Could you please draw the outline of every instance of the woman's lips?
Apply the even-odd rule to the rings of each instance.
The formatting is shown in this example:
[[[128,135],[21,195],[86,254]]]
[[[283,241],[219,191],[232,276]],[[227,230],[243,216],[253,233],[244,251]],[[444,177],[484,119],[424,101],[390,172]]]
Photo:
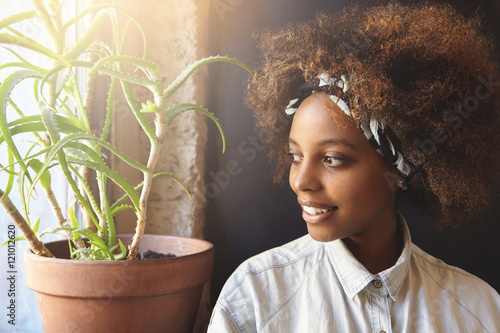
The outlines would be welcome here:
[[[338,207],[332,206],[326,206],[322,204],[311,203],[307,203],[303,202],[305,203],[301,203],[302,209],[303,207],[303,212],[302,216],[304,220],[308,223],[320,223],[325,221],[332,217],[337,211]]]

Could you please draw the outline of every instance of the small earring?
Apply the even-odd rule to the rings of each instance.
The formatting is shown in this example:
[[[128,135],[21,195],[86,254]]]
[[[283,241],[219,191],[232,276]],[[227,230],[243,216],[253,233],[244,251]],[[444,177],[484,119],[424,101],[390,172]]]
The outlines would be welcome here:
[[[405,180],[404,179],[400,179],[396,181],[396,185],[397,187],[402,189],[403,190],[407,190],[407,185]]]

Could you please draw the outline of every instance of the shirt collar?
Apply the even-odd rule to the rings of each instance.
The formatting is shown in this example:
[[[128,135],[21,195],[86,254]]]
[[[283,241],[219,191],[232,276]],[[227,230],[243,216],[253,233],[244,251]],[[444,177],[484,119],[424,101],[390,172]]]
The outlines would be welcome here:
[[[402,215],[398,212],[398,216],[399,230],[402,236],[404,244],[402,252],[395,265],[383,271],[376,275],[370,273],[351,253],[342,240],[337,240],[326,243],[328,249],[332,264],[346,295],[352,299],[372,281],[377,278],[380,279],[387,290],[389,295],[393,301],[397,301],[397,295],[407,275],[411,253],[411,239],[408,227]]]

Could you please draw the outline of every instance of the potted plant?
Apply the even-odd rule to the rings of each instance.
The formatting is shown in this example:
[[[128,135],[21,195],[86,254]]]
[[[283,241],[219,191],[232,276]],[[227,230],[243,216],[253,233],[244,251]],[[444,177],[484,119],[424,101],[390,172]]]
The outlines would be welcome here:
[[[197,69],[211,62],[230,62],[253,72],[242,63],[229,57],[215,56],[202,59],[190,65],[171,84],[165,84],[157,64],[143,57],[133,57],[122,54],[122,45],[130,25],[140,26],[126,9],[113,4],[100,4],[87,7],[74,17],[65,20],[61,9],[65,1],[51,1],[33,0],[36,10],[12,15],[0,21],[0,45],[10,51],[17,61],[0,64],[0,70],[10,72],[0,85],[0,147],[8,154],[8,164],[0,166],[0,173],[7,178],[5,188],[0,188],[0,204],[15,223],[22,236],[8,241],[26,240],[30,247],[25,253],[26,284],[36,292],[45,332],[80,331],[190,331],[196,314],[203,284],[210,279],[213,257],[213,246],[205,241],[144,234],[147,218],[147,202],[153,180],[160,177],[171,177],[189,193],[180,180],[168,172],[156,170],[156,164],[168,126],[179,115],[190,110],[200,111],[216,123],[224,140],[223,132],[215,116],[199,105],[184,103],[168,106],[169,99]],[[148,161],[137,161],[110,144],[108,139],[113,105],[111,101],[117,89],[122,89],[130,108],[150,142]],[[84,98],[75,73],[77,68],[85,69],[87,76],[102,75],[110,77],[105,123],[102,129],[91,128]],[[73,207],[63,213],[52,189],[51,172],[57,169],[63,174],[85,221],[78,221]],[[47,230],[38,232],[38,221],[31,221],[27,213],[33,197],[43,195],[54,214],[55,226]],[[11,97],[13,91],[24,81],[32,82],[38,112],[27,114]],[[51,42],[50,46],[41,44],[16,30],[16,23],[34,19],[43,22],[44,30]],[[107,164],[108,155],[115,156],[142,173],[143,181],[133,185]],[[114,220],[117,213],[129,209],[136,211],[137,223],[134,235],[117,235]],[[92,20],[73,44],[66,37],[68,29],[90,16]],[[138,252],[147,250],[175,254],[174,258],[136,261]],[[12,45],[28,49],[46,59],[42,64],[32,62],[12,49]],[[153,100],[139,101],[132,89],[133,84],[145,87],[153,94]],[[46,233],[64,233],[69,240],[45,244],[39,238]],[[105,24],[112,29],[113,37],[109,46],[99,39]],[[33,140],[26,151],[20,150],[18,137],[31,133]],[[114,202],[106,195],[110,186],[120,187],[124,194]],[[17,183],[22,208],[17,209],[10,199]],[[88,170],[93,171],[96,181],[95,191],[89,183]],[[190,301],[184,304],[181,291],[185,291]],[[125,25],[118,22],[125,17]],[[180,318],[187,313],[188,319]]]

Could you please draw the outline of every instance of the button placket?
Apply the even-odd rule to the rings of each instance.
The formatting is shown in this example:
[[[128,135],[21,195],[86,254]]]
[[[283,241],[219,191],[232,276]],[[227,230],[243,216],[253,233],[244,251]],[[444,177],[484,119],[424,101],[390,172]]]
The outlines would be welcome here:
[[[373,282],[373,286],[378,289],[382,287],[383,284],[382,283],[380,280],[374,280]]]
[[[371,302],[372,316],[373,320],[372,324],[372,328],[374,332],[383,333],[391,333],[392,331],[390,326],[391,324],[390,313],[388,301],[389,296],[388,291],[384,286],[383,282],[378,276],[371,281],[371,299],[370,304]]]

